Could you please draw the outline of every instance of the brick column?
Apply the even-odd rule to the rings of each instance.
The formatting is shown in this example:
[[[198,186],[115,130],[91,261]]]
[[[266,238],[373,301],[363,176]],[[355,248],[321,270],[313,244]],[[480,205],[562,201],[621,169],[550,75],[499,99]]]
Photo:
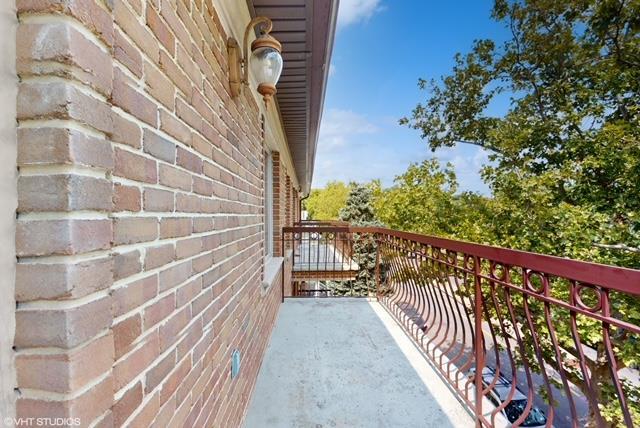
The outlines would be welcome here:
[[[112,96],[113,68],[111,55],[114,39],[113,17],[105,8],[90,0],[68,2],[49,0],[35,2],[17,0],[20,22],[17,36],[17,70],[21,80],[17,102],[18,135],[19,197],[16,236],[17,267],[16,278],[16,330],[15,339],[18,398],[16,405],[16,417],[74,417],[84,426],[109,416],[113,402],[114,341],[111,330],[112,316],[109,288],[113,282],[113,260],[109,252],[112,239],[112,185],[110,177],[114,167],[113,151],[109,141],[116,127],[108,100]]]
[[[3,53],[3,60],[0,64],[0,133],[0,157],[2,164],[0,171],[0,244],[0,256],[0,295],[0,415],[6,418],[15,417],[16,383],[13,346],[15,330],[15,266],[16,262],[15,243],[15,231],[17,196],[16,179],[17,159],[16,112],[16,100],[18,85],[15,60],[17,20],[14,1],[0,2],[0,49]]]

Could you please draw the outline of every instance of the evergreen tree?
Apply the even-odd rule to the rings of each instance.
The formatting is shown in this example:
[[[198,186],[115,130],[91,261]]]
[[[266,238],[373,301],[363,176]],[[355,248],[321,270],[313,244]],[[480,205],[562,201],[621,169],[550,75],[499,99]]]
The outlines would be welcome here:
[[[375,276],[376,256],[377,247],[373,236],[354,234],[352,238],[352,259],[360,268],[355,281],[328,282],[328,286],[335,295],[365,296],[375,292],[376,284]],[[340,211],[339,216],[340,220],[349,222],[353,226],[380,226],[381,224],[376,218],[373,203],[373,190],[370,186],[358,184],[352,187],[344,207]]]

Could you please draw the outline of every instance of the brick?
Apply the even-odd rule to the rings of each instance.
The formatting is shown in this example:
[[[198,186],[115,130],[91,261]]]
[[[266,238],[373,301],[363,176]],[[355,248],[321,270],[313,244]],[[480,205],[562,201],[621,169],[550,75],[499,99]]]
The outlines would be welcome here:
[[[191,145],[191,132],[189,128],[183,123],[177,119],[169,113],[162,109],[160,111],[160,129],[176,139],[186,145]]]
[[[191,319],[190,306],[186,305],[183,309],[176,313],[174,313],[168,321],[160,326],[160,331],[159,335],[160,339],[160,346],[161,352],[163,352],[178,341],[178,334],[184,329]]]
[[[177,356],[178,360],[182,359],[185,356],[191,351],[196,344],[198,340],[202,335],[203,326],[202,319],[198,319],[188,327],[184,336],[179,342],[177,348]],[[183,397],[178,396],[178,401],[182,401]]]
[[[145,129],[143,143],[144,151],[159,159],[163,160],[170,163],[175,163],[176,159],[176,145],[170,141],[148,130]]]
[[[16,38],[17,42],[16,63],[18,74],[43,74],[40,62],[59,62],[73,67],[55,67],[46,69],[46,73],[77,80],[90,86],[103,95],[108,95],[111,91],[112,73],[111,58],[95,44],[87,39],[79,32],[68,24],[60,22],[54,22],[43,24],[31,24],[23,23],[19,25]]]
[[[174,260],[175,256],[175,250],[173,244],[165,244],[160,246],[148,248],[146,249],[144,265],[145,270],[153,269],[164,265]]]
[[[181,240],[176,243],[176,259],[180,260],[181,259],[187,258],[199,253],[202,249],[202,241],[200,237],[196,237],[192,238],[186,239]]]
[[[93,427],[96,428],[111,428],[114,426],[113,415],[111,410],[108,410],[108,411],[97,419],[94,423]]]
[[[169,423],[176,410],[176,402],[175,397],[170,398],[166,403],[160,403],[160,392],[157,393],[159,406],[162,406],[157,414],[156,418],[150,428],[162,428],[170,426]]]
[[[213,148],[210,141],[194,133],[191,140],[191,147],[199,153],[206,157],[209,160],[212,156],[212,152]]]
[[[160,353],[159,348],[158,333],[151,333],[140,346],[128,354],[116,363],[113,369],[114,383],[115,391],[119,390],[133,380],[135,377],[144,372]]]
[[[154,366],[150,368],[145,377],[145,393],[148,393],[154,390],[157,386],[161,384],[162,382],[176,365],[176,356],[175,351],[171,351]]]
[[[119,30],[115,30],[114,53],[114,58],[125,66],[135,75],[139,78],[142,77],[143,71],[143,66],[142,57],[139,50],[130,43]]]
[[[192,182],[193,192],[200,194],[204,196],[211,196],[213,193],[213,182],[205,178],[198,177],[196,176],[192,176],[193,184]]]
[[[171,56],[169,56],[166,52],[162,51],[160,53],[160,68],[173,83],[177,90],[181,91],[181,93],[187,97],[191,97],[192,89],[191,83],[185,73],[180,69]]]
[[[113,90],[111,99],[113,104],[121,108],[125,111],[131,114],[142,121],[154,127],[158,125],[158,109],[157,105],[135,89],[130,86],[129,80],[120,70],[116,69],[114,76]]]
[[[190,38],[188,33],[181,19],[177,15],[174,9],[173,3],[169,0],[161,0],[161,14],[165,21],[180,41],[184,46],[189,46],[190,42]]]
[[[190,42],[188,43],[182,45],[184,46],[178,45],[176,51],[176,57],[179,65],[187,74],[195,87],[199,89],[203,89],[203,79],[201,71],[193,60],[190,51],[186,50],[190,48],[191,44]]]
[[[143,7],[142,0],[127,0],[128,4],[132,7],[134,11],[137,15],[142,16],[143,14],[144,9]],[[158,0],[150,0],[151,3],[157,6],[157,4]]]
[[[219,111],[221,105],[223,105],[220,95],[216,91],[209,81],[205,81],[203,86],[204,88],[204,95],[208,103],[213,106],[215,111]],[[211,55],[205,51],[205,55],[207,56]]]
[[[151,424],[156,417],[159,411],[159,394],[154,394],[151,399],[147,401],[138,414],[135,415],[131,421],[130,426],[135,427],[146,427],[151,426]]]
[[[139,280],[134,281],[122,287],[117,288],[112,291],[112,311],[114,317],[118,317],[144,304],[154,298],[158,292],[158,276],[154,274]]]
[[[191,261],[186,261],[168,268],[160,272],[159,286],[160,292],[162,292],[174,287],[186,281],[190,277],[191,273]]]
[[[177,12],[178,17],[185,27],[190,36],[192,40],[200,41],[203,37],[195,23],[192,18],[190,13],[191,5],[187,4],[183,1],[184,2],[177,2],[176,6]],[[183,43],[184,46],[190,46],[192,42],[187,42],[186,39]]]
[[[192,267],[193,271],[199,273],[204,271],[210,268],[213,264],[213,252],[208,252],[201,255],[192,260]]]
[[[175,51],[175,38],[172,33],[153,7],[149,4],[147,4],[146,13],[146,20],[147,24],[160,42],[173,57]]]
[[[108,288],[113,282],[113,275],[112,270],[113,262],[111,257],[102,257],[75,263],[53,263],[21,262],[16,265],[15,297],[18,302],[43,299],[61,299],[78,298]]]
[[[173,218],[162,218],[160,222],[160,235],[161,239],[170,238],[180,237],[189,235],[192,230],[192,219],[187,217],[175,217]]]
[[[112,112],[113,128],[113,132],[111,136],[112,141],[130,146],[134,148],[141,148],[141,138],[142,132],[139,125],[123,117],[115,111]]]
[[[144,188],[144,205],[145,211],[166,212],[172,212],[174,209],[174,193],[166,190],[150,188]]]
[[[192,182],[190,174],[171,166],[163,164],[159,164],[159,183],[165,186],[190,191],[191,189]]]
[[[174,111],[175,87],[173,84],[163,73],[148,62],[145,62],[144,66],[145,76],[145,82],[148,88],[149,94],[165,106],[170,111]]]
[[[201,360],[207,350],[213,342],[214,333],[212,329],[208,329],[201,337],[199,341],[193,348],[192,358],[194,362]]]
[[[188,374],[191,368],[191,362],[189,358],[185,358],[171,374],[167,380],[162,385],[160,396],[160,402],[163,403],[167,401],[176,390],[180,383]]]
[[[21,388],[33,389],[61,393],[70,393],[84,386],[110,370],[114,360],[113,339],[112,334],[107,334],[80,347],[67,352],[60,352],[36,354],[23,354],[16,357],[17,386]]]
[[[113,128],[111,112],[111,106],[100,100],[84,93],[69,84],[55,81],[57,82],[24,82],[19,85],[17,104],[17,119],[60,119],[75,120],[104,133],[111,133]]]
[[[176,163],[184,168],[196,173],[200,174],[202,173],[203,163],[202,159],[200,157],[193,153],[178,146],[177,153]]]
[[[142,390],[142,386],[140,382],[137,382],[134,386],[127,390],[118,401],[115,402],[112,409],[114,426],[122,426],[127,419],[141,403],[143,395]]]
[[[142,334],[142,320],[141,315],[137,313],[119,322],[112,327],[114,342],[115,359],[118,359],[130,350],[132,343]]]
[[[200,14],[196,13],[192,15],[192,19],[194,20],[196,25],[199,29],[199,31],[204,40],[206,46],[215,46],[217,42],[216,38],[219,34],[217,30],[213,26],[209,26],[205,17],[205,14],[209,18],[209,22],[213,22],[212,21],[208,12]],[[186,11],[186,13],[190,13],[190,6],[188,2],[184,2],[184,7],[178,9],[179,15],[182,10]],[[204,12],[204,7],[201,3],[194,6]],[[214,32],[212,35],[212,27]]]
[[[199,233],[214,230],[214,222],[213,218],[207,217],[197,217],[193,219],[193,233]]]
[[[203,171],[206,176],[215,180],[220,180],[220,169],[218,166],[208,162],[204,162],[203,167]]]
[[[152,241],[158,237],[158,220],[154,217],[125,217],[121,218],[115,218],[113,221],[113,241],[115,245],[130,244]]]
[[[193,300],[192,305],[192,312],[193,316],[195,316],[204,310],[213,300],[213,292],[211,288],[209,288],[203,293],[195,299]]]
[[[82,210],[111,211],[112,204],[110,196],[111,190],[111,183],[104,179],[77,175],[55,174],[53,175],[41,175],[21,176],[18,180],[18,212],[45,211],[73,211]]]
[[[194,279],[179,287],[176,292],[176,307],[180,308],[191,301],[195,296],[197,296],[202,289],[202,277],[196,277]]]
[[[128,8],[123,0],[115,0],[113,11],[115,21],[142,51],[154,61],[157,62],[159,59],[159,47],[150,30],[141,24],[137,19],[134,13]]]
[[[105,413],[111,408],[113,401],[113,378],[110,375],[96,385],[74,398],[60,401],[56,400],[28,398],[21,397],[16,400],[16,417],[20,419],[26,420],[26,418],[46,418],[41,420],[51,420],[57,418],[77,418],[83,421],[92,421]]]
[[[32,347],[52,347],[69,348],[74,347],[96,335],[101,331],[109,327],[111,322],[110,298],[104,297],[79,306],[66,309],[29,309],[16,311],[16,332],[14,344],[17,348]]]
[[[175,310],[175,294],[172,293],[162,298],[145,309],[143,320],[143,326],[145,330],[147,330],[170,315]]]
[[[95,34],[105,43],[111,47],[113,43],[113,20],[109,12],[98,5],[95,1],[89,0],[17,0],[16,5],[18,12],[52,13],[69,15],[75,18],[91,32]]]
[[[18,221],[16,228],[16,254],[21,257],[59,254],[64,255],[78,254],[95,250],[109,249],[111,238],[111,225],[109,220],[86,220],[72,219],[70,220],[46,220]]]
[[[194,213],[198,213],[203,212],[200,198],[194,195],[188,195],[180,193],[176,195],[176,210],[181,212]]]
[[[190,408],[190,401],[183,401],[179,406],[171,419],[168,426],[185,426],[188,415]],[[179,402],[176,397],[176,402],[179,403]],[[162,398],[162,392],[161,395]]]
[[[203,119],[210,123],[213,123],[215,114],[211,108],[208,99],[207,101],[200,91],[194,89],[191,99],[191,103],[193,106]]]
[[[137,249],[126,253],[117,253],[114,255],[113,270],[113,276],[116,281],[141,272],[142,268],[140,257],[140,253]]]
[[[187,124],[192,128],[202,132],[203,127],[202,123],[203,119],[199,115],[196,110],[192,108],[189,104],[180,98],[176,98],[176,115]]]
[[[74,164],[111,170],[114,164],[113,154],[110,143],[107,141],[88,136],[78,131],[60,128],[28,128],[18,129],[18,166],[35,165],[66,164]]]
[[[114,173],[115,175],[133,180],[149,183],[157,183],[157,170],[156,161],[133,153],[122,149],[116,148],[115,153],[115,166]]]
[[[139,188],[116,183],[113,188],[113,211],[117,212],[120,211],[127,211],[136,212],[141,210],[141,196]]]

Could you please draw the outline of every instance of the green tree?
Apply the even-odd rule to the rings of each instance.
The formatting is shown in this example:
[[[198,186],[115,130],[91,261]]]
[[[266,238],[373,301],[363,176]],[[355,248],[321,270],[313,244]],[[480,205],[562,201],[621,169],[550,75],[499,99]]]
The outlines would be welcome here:
[[[492,215],[482,223],[487,233],[476,238],[482,241],[521,249],[640,268],[640,0],[495,0],[492,17],[504,24],[511,36],[501,45],[492,40],[477,40],[468,54],[457,54],[452,72],[438,81],[419,80],[419,87],[429,92],[427,100],[417,105],[410,116],[400,121],[418,130],[432,149],[471,143],[490,151],[492,164],[484,168],[483,175],[494,196],[486,206]],[[588,362],[604,413],[610,424],[622,423],[614,400],[609,400],[611,387],[600,327],[597,323],[584,322],[580,327],[581,335],[588,338],[588,345],[597,351],[596,357]],[[640,352],[640,341],[619,332],[612,337],[619,369],[636,363]],[[618,296],[611,301],[615,312],[636,325],[640,321],[640,306],[637,298]],[[561,344],[573,350],[568,313],[555,317]],[[496,98],[509,96],[511,101],[507,113],[499,117],[490,115],[487,108]],[[585,385],[577,374],[566,368],[567,373],[578,387]],[[628,389],[635,408],[634,415],[639,418],[637,394]],[[442,227],[447,232],[465,239],[465,229],[452,230]],[[566,292],[559,289],[558,298]]]
[[[309,219],[316,220],[338,220],[339,212],[344,206],[349,192],[349,186],[342,182],[338,181],[330,181],[323,189],[312,189],[309,196],[304,202],[305,209],[308,211]]]
[[[376,216],[389,228],[424,234],[460,239],[489,244],[496,243],[491,232],[492,226],[494,200],[471,192],[457,193],[458,183],[452,167],[449,163],[443,168],[436,158],[409,166],[406,172],[396,177],[393,186],[380,192],[375,201]]]
[[[373,236],[362,234],[355,234],[352,238],[352,259],[358,264],[359,270],[354,281],[331,282],[327,284],[335,295],[340,295],[366,296],[375,291],[376,283],[375,277],[376,259],[376,244]],[[374,182],[367,184],[354,184],[350,191],[344,207],[340,210],[339,219],[348,222],[353,226],[380,226],[381,224],[376,218],[373,203],[373,196],[375,191],[379,191],[379,182]]]
[[[424,160],[421,164],[411,164],[406,172],[396,178],[394,186],[386,190],[376,198],[375,205],[376,213],[379,219],[391,228],[403,230],[408,230],[429,235],[451,235],[452,217],[454,206],[454,195],[457,189],[457,183],[451,165],[442,170],[439,163],[436,159]],[[442,215],[434,216],[436,212]]]
[[[579,211],[598,214],[591,245],[605,251],[600,252],[608,261],[631,267],[640,266],[640,1],[561,0],[515,1],[497,0],[493,9],[493,17],[505,23],[511,34],[511,38],[500,46],[492,40],[477,40],[469,54],[456,56],[452,73],[438,82],[421,80],[418,85],[429,92],[427,101],[416,106],[411,116],[400,121],[420,131],[432,149],[464,143],[477,145],[490,151],[494,166],[485,168],[484,176],[496,197],[507,196],[518,199],[514,192],[525,189],[535,180],[537,192],[552,206],[580,207]],[[487,114],[487,106],[500,94],[511,97],[510,109],[503,117],[495,117]]]

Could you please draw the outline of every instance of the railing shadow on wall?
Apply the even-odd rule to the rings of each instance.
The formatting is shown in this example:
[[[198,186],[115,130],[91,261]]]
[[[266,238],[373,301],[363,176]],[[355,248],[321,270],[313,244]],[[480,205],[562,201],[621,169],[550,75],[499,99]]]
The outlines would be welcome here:
[[[356,227],[328,222],[302,223],[282,230],[283,251],[288,248],[292,256],[291,265],[292,297],[375,296],[399,322],[475,416],[478,426],[552,426],[556,427],[611,426],[634,426],[640,419],[640,381],[637,353],[640,347],[640,271],[379,228]]]

